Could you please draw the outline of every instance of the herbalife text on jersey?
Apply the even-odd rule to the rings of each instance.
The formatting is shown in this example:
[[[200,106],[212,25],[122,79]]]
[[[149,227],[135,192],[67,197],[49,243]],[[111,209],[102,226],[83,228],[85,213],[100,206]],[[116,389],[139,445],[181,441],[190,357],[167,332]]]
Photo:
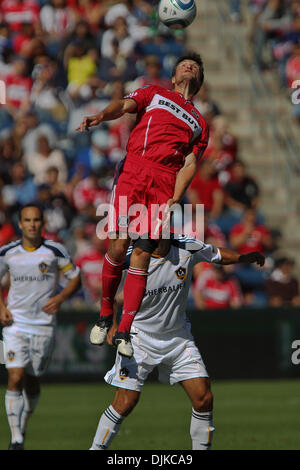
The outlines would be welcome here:
[[[97,225],[96,231],[98,238],[103,240],[109,238],[113,239],[117,238],[116,232],[120,238],[124,238],[129,237],[134,240],[139,238],[168,239],[175,235],[184,235],[202,239],[204,235],[204,204],[174,204],[170,207],[166,204],[151,204],[150,207],[142,204],[137,204],[127,205],[127,196],[120,196],[116,207],[116,202],[100,204],[97,208],[96,215],[101,218]]]

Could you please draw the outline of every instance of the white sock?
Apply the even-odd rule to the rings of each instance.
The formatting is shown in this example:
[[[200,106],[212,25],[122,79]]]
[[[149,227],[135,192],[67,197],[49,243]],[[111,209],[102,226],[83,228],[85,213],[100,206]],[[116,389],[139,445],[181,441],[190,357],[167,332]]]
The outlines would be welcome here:
[[[25,434],[28,420],[34,411],[39,401],[40,395],[40,393],[36,395],[28,395],[24,389],[23,392],[24,406],[23,411],[21,417],[21,426],[20,424],[21,431],[23,435]]]
[[[98,427],[96,432],[92,446],[89,450],[104,450],[108,448],[111,443],[113,439],[117,434],[121,426],[124,417],[120,415],[116,412],[112,406],[109,406],[104,412],[101,417],[99,421]]]
[[[192,450],[209,450],[211,445],[214,430],[212,418],[212,412],[197,412],[192,408],[192,415],[190,429],[190,433],[192,441]]]
[[[21,443],[23,442],[23,437],[20,426],[21,420],[21,416],[24,406],[24,401],[23,397],[22,392],[14,391],[7,390],[5,396],[5,404],[8,421],[10,427],[11,433],[11,442],[14,443],[16,442]]]

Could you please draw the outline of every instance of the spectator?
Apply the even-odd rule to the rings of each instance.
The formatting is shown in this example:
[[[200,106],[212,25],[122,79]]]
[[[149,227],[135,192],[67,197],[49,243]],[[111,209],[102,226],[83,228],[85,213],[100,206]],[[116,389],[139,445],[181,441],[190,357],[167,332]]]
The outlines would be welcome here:
[[[269,229],[262,224],[257,224],[257,215],[255,209],[249,208],[244,213],[242,221],[234,226],[230,232],[229,237],[229,241],[232,248],[243,254],[252,251],[257,251],[263,254],[265,254],[271,251],[273,246],[273,241]]]
[[[27,175],[25,165],[21,162],[17,162],[12,166],[10,174],[11,178],[11,183],[3,187],[3,198],[5,202],[8,206],[15,206],[17,207],[25,205],[35,200],[37,195],[37,188],[32,179],[32,178]]]
[[[13,118],[15,118],[20,115],[24,115],[29,108],[30,104],[30,94],[33,82],[31,77],[28,76],[28,64],[25,58],[21,57],[18,57],[13,60],[13,71],[5,77],[6,89],[6,99],[7,103],[5,109],[10,113]]]
[[[224,196],[223,191],[217,177],[215,168],[212,160],[207,158],[200,161],[198,172],[194,178],[188,190],[187,195],[189,202],[193,204],[204,204],[205,210],[209,212],[211,219],[217,219],[223,210]]]
[[[57,123],[66,119],[67,115],[67,110],[60,97],[59,91],[56,80],[58,67],[57,62],[52,59],[48,56],[41,56],[38,63],[34,69],[35,81],[31,93],[30,100],[32,105],[43,121],[53,123],[53,126],[57,127]]]
[[[34,181],[36,185],[40,185],[46,183],[46,177],[47,171],[50,167],[54,166],[58,169],[59,173],[59,181],[63,182],[67,182],[67,168],[64,156],[60,150],[51,148],[47,136],[41,135],[38,140],[37,152],[33,154],[25,156],[27,167],[30,172],[34,175]]]
[[[115,43],[114,40],[117,40],[120,53],[120,56],[127,57],[133,53],[135,44],[135,41],[128,31],[128,26],[125,18],[121,17],[116,18],[111,28],[105,31],[102,37],[101,46],[101,57],[109,57],[113,56],[114,52],[114,47]]]
[[[275,268],[266,282],[266,290],[270,305],[274,307],[300,306],[299,284],[297,279],[292,274],[295,262],[287,257],[282,257],[275,262]]]
[[[232,248],[235,249],[242,254],[251,251],[257,251],[265,255],[269,253],[273,250],[273,240],[270,232],[266,226],[261,223],[257,223],[257,215],[255,209],[250,208],[245,211],[241,222],[233,226],[229,234],[229,242]],[[246,304],[250,306],[264,306],[266,303],[266,297],[264,293],[265,281],[265,273],[264,269],[253,265],[246,266],[236,265],[234,268],[237,277],[241,285],[245,298]]]
[[[93,132],[91,139],[91,146],[87,148],[80,150],[78,154],[74,165],[73,166],[75,173],[79,173],[81,178],[85,178],[90,175],[91,172],[95,171],[98,173],[110,166],[108,150],[109,146],[109,136],[107,131],[103,129],[100,129]],[[73,171],[71,171],[71,176],[73,176]]]
[[[75,20],[79,22],[83,21],[87,26],[89,31],[93,34],[97,34],[104,22],[104,17],[107,11],[106,1],[102,0],[67,0],[67,4],[72,10]]]
[[[9,24],[11,29],[14,33],[20,31],[21,25],[25,22],[30,23],[36,25],[39,21],[40,6],[38,1],[34,0],[3,0],[1,6],[2,13],[2,17],[3,21]]]
[[[144,75],[139,76],[131,86],[130,88],[135,90],[136,89],[147,85],[151,85],[160,86],[164,88],[171,89],[172,85],[170,79],[162,76],[162,67],[160,61],[157,56],[154,55],[150,56],[146,56],[144,60],[144,67],[145,71]]]
[[[228,182],[224,187],[225,195],[225,202],[227,207],[233,211],[237,211],[241,214],[246,208],[252,207],[256,208],[258,204],[258,199],[259,191],[258,186],[254,179],[247,175],[246,170],[246,165],[240,160],[236,160],[230,169],[230,178]]]
[[[100,58],[98,68],[98,74],[99,78],[105,82],[111,83],[116,81],[127,82],[135,79],[137,75],[137,71],[136,69],[135,62],[130,55],[124,55],[120,48],[120,41],[116,38],[112,38],[111,48],[112,52],[111,52],[110,56],[104,56]]]
[[[198,93],[193,100],[195,105],[200,112],[205,118],[209,125],[211,125],[214,117],[219,116],[221,113],[219,106],[210,98],[210,90],[208,85],[205,81]]]
[[[71,32],[74,27],[74,15],[71,9],[67,6],[65,0],[51,0],[51,3],[43,6],[41,10],[40,16],[41,24],[43,29],[46,34],[46,40],[48,47],[49,52],[54,55],[58,52],[61,41]]]
[[[70,53],[70,57],[65,64],[67,70],[68,82],[68,92],[73,98],[80,94],[82,86],[88,83],[89,79],[96,74],[97,70],[97,63],[96,51],[92,49],[87,51],[83,43],[75,40],[72,44],[72,49]]]
[[[211,125],[211,129],[209,142],[204,157],[208,158],[209,157],[214,160],[214,164],[217,171],[220,175],[220,180],[222,179],[221,172],[227,171],[233,163],[237,157],[238,145],[236,137],[230,132],[228,122],[223,115],[218,115],[213,118]]]
[[[18,150],[12,135],[10,135],[3,139],[0,143],[0,161],[1,175],[3,176],[5,183],[9,183],[10,179],[9,178],[10,173],[13,166],[20,158],[22,154],[17,152]]]
[[[100,302],[102,273],[104,259],[107,247],[105,241],[98,238],[96,234],[96,226],[91,226],[88,235],[91,242],[89,247],[83,252],[79,256],[75,257],[74,261],[79,268],[80,266],[84,290],[85,301],[93,304],[96,302]]]
[[[243,299],[240,287],[236,279],[230,278],[229,271],[230,273],[229,267],[214,265],[210,270],[205,272],[205,274],[197,278],[194,287],[193,294],[196,308],[201,309],[213,309],[236,308],[240,308],[243,303]]]

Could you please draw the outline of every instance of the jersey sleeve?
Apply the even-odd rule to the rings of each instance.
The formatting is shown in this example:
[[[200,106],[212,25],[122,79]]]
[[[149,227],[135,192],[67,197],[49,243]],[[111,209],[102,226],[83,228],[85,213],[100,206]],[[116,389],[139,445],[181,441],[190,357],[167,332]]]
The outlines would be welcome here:
[[[9,269],[8,264],[6,260],[5,254],[0,251],[0,280],[2,279],[4,275],[8,272]]]
[[[196,264],[200,262],[217,263],[221,262],[221,256],[220,252],[218,248],[210,244],[205,244],[204,242],[196,241],[197,242],[199,247],[198,250],[194,250],[194,253],[192,257],[192,264]],[[196,244],[195,247],[196,249]]]
[[[60,247],[60,256],[57,257],[58,268],[69,281],[79,275],[80,271],[79,267],[75,265],[71,258],[71,257],[65,247],[61,246]]]
[[[190,252],[192,255],[191,259],[193,265],[200,262],[217,263],[221,262],[221,256],[220,252],[218,248],[210,244],[206,244],[202,241],[192,237],[183,236],[179,236],[179,238],[172,240],[172,244],[180,248]]]
[[[209,135],[209,128],[205,120],[204,123],[201,134],[200,135],[193,144],[192,151],[198,160],[200,160],[208,145]]]
[[[147,85],[141,88],[140,88],[125,96],[124,99],[130,98],[136,101],[138,107],[136,112],[140,112],[147,107],[150,103],[153,97],[154,91],[154,87],[150,85]]]

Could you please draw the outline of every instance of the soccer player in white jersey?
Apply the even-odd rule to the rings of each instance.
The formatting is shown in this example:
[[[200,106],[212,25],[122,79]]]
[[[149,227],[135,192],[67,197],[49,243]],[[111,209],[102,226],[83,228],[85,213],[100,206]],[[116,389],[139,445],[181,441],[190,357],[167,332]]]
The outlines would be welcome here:
[[[132,358],[124,357],[117,352],[115,364],[105,377],[105,381],[117,388],[112,404],[105,410],[100,419],[91,450],[100,450],[107,449],[119,430],[123,419],[131,412],[138,402],[143,385],[149,374],[154,368],[158,366],[160,382],[171,384],[180,383],[192,402],[192,413],[190,429],[193,450],[204,450],[210,447],[214,430],[212,418],[213,400],[208,374],[198,349],[195,344],[190,331],[190,325],[186,317],[186,304],[194,265],[203,261],[217,264],[256,263],[263,267],[265,259],[260,253],[254,252],[243,255],[228,249],[214,247],[195,239],[180,237],[179,240],[161,240],[157,250],[153,253],[150,264],[146,290],[141,307],[134,319],[131,330],[134,353]],[[92,329],[90,339],[93,344],[99,344],[99,327],[97,323]],[[116,327],[114,325],[108,333],[108,342],[111,343]],[[128,258],[132,251],[129,247]]]
[[[23,450],[27,421],[37,405],[40,397],[40,382],[39,378],[45,371],[51,358],[54,342],[56,315],[61,304],[78,290],[81,284],[79,268],[75,266],[65,248],[61,244],[42,238],[43,216],[41,209],[34,205],[29,205],[22,208],[19,215],[19,227],[22,233],[21,239],[0,248],[0,279],[9,272],[10,286],[6,306],[0,291],[0,322],[4,327],[2,332],[5,349],[5,364],[8,371],[8,387],[5,397],[6,412],[11,432],[11,442],[8,450]],[[60,293],[56,293],[59,278],[61,271],[68,281],[65,287]]]

